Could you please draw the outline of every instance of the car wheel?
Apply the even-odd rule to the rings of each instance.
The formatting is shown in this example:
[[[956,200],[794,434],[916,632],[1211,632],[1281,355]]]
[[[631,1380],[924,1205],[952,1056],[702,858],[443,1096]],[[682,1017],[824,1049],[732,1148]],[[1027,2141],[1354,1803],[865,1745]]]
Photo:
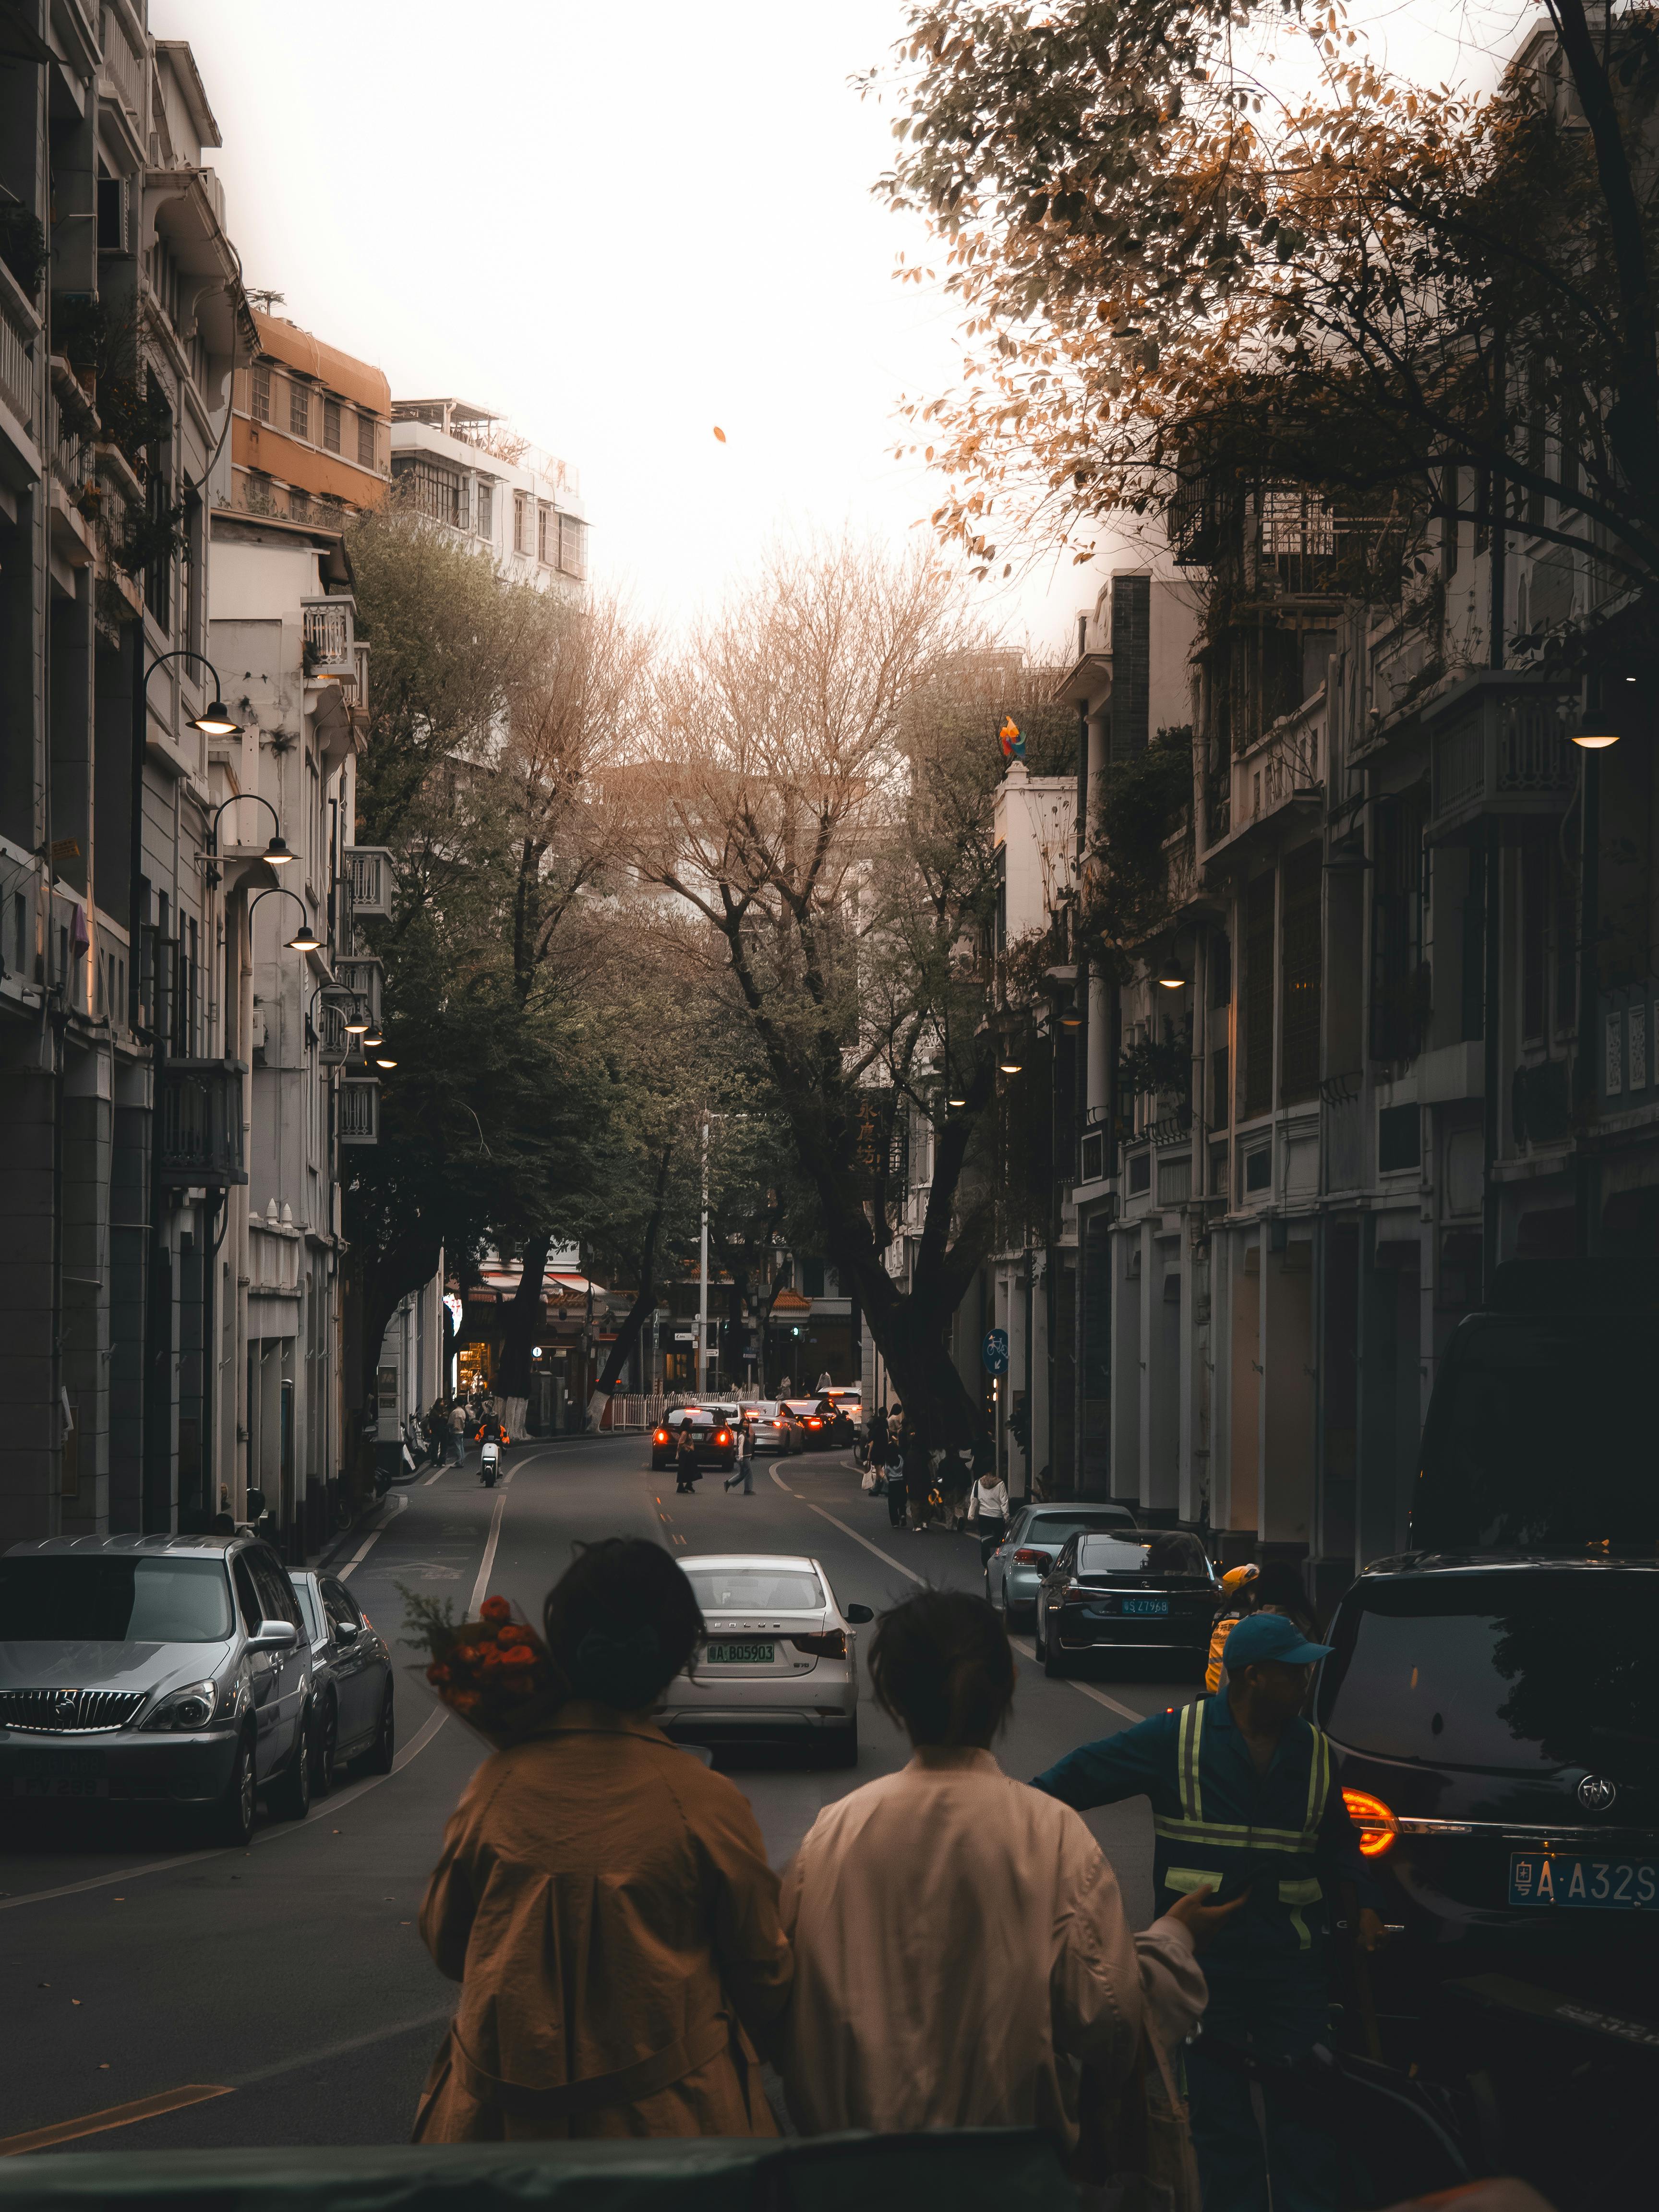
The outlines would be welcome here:
[[[823,1764],[832,1768],[850,1769],[856,1765],[859,1754],[858,1730],[855,1720],[853,1726],[846,1731],[836,1731],[830,1734],[824,1747]]]
[[[278,1818],[302,1820],[308,1814],[312,1799],[312,1783],[315,1754],[313,1740],[317,1723],[309,1706],[301,1716],[295,1751],[285,1770],[267,1786],[266,1796],[270,1808]]]
[[[1039,1662],[1046,1662],[1048,1652],[1042,1608],[1040,1605],[1035,1611],[1033,1623],[1034,1656]]]
[[[1068,1677],[1071,1671],[1069,1661],[1055,1643],[1046,1643],[1042,1653],[1046,1677],[1050,1680],[1063,1680]]]
[[[236,1849],[246,1846],[254,1826],[256,1795],[253,1747],[252,1740],[246,1736],[240,1740],[231,1777],[208,1817],[209,1838],[215,1843]]]
[[[338,1750],[337,1707],[331,1698],[325,1701],[321,1718],[313,1731],[312,1788],[313,1797],[320,1799],[329,1795],[332,1788]]]
[[[387,1680],[380,1720],[373,1744],[359,1762],[360,1770],[366,1774],[386,1775],[392,1771],[395,1745],[395,1723],[392,1685]]]

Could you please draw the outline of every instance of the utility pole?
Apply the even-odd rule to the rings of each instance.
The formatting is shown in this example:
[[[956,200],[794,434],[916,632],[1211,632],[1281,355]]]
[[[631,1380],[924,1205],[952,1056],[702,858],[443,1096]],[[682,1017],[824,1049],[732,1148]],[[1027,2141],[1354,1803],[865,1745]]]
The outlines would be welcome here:
[[[701,1396],[708,1392],[708,1260],[709,1207],[708,1200],[708,1158],[709,1116],[705,1112],[702,1129],[702,1202],[700,1248],[700,1289],[697,1346],[697,1394]]]

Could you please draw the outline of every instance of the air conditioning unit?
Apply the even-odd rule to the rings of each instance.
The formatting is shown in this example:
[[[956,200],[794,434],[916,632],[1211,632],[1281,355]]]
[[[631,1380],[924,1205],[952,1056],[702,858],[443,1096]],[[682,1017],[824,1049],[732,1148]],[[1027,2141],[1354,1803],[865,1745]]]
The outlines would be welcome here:
[[[392,854],[389,848],[354,847],[345,848],[345,878],[355,915],[371,917],[390,917],[394,886]]]
[[[338,1133],[340,1144],[359,1146],[378,1145],[380,1084],[370,1079],[349,1077],[342,1079],[339,1094]]]

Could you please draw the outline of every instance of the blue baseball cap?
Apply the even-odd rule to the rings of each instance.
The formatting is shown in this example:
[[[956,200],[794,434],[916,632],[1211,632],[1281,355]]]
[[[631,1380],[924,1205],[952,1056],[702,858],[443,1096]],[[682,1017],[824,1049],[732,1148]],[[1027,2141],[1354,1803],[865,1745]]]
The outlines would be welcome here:
[[[1294,1666],[1309,1665],[1328,1655],[1333,1647],[1308,1641],[1294,1621],[1282,1614],[1261,1612],[1246,1616],[1231,1630],[1224,1649],[1223,1662],[1230,1671],[1249,1664],[1269,1662]]]

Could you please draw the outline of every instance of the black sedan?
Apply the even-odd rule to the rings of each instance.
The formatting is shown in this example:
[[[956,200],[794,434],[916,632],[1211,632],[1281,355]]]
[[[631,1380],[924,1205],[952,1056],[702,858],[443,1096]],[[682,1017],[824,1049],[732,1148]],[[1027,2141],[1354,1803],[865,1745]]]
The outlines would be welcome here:
[[[310,1738],[313,1796],[326,1795],[342,1763],[355,1761],[362,1773],[390,1773],[395,1746],[393,1684],[390,1650],[341,1580],[327,1574],[295,1571],[290,1577],[305,1616],[313,1652],[313,1726]]]
[[[783,1409],[788,1413],[794,1427],[795,1449],[801,1451],[815,1451],[829,1449],[836,1436],[836,1411],[829,1400],[816,1397],[783,1401]]]
[[[1068,1539],[1037,1588],[1035,1652],[1050,1678],[1066,1676],[1079,1661],[1131,1651],[1170,1653],[1181,1666],[1202,1673],[1219,1588],[1213,1568],[1197,1536],[1177,1529],[1101,1534],[1081,1530]]]
[[[736,1435],[725,1415],[701,1408],[678,1407],[667,1413],[663,1423],[653,1431],[651,1467],[654,1472],[672,1468],[676,1464],[681,1428],[690,1426],[699,1467],[712,1466],[730,1472],[736,1461]]]

